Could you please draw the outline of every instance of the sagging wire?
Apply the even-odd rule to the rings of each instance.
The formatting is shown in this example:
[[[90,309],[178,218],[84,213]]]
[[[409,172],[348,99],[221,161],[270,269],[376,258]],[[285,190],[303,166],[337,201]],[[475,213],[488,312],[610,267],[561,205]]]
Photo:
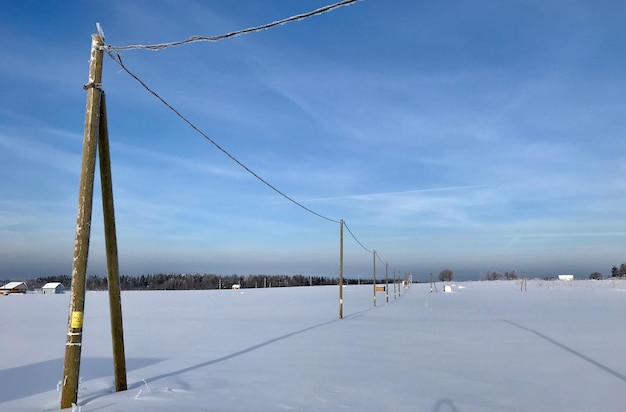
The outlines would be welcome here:
[[[385,264],[387,263],[385,262],[383,262],[383,261],[378,253],[379,252],[375,252],[376,257],[380,263],[384,265]]]
[[[356,242],[366,251],[370,253],[373,253],[373,250],[371,250],[365,247],[358,239],[350,229],[345,222],[343,223],[345,227]]]
[[[155,51],[167,48],[200,41],[214,42],[233,37],[250,33],[264,30],[291,22],[301,20],[327,12],[359,1],[361,0],[345,0],[316,9],[312,11],[296,15],[259,26],[249,28],[215,36],[192,36],[184,40],[150,45],[132,45],[122,46],[104,45],[102,50],[109,51],[116,51],[138,49],[145,49]]]
[[[221,146],[170,104],[137,76],[126,67],[122,61],[120,54],[115,51],[107,50],[107,53],[120,67],[124,71],[134,79],[144,88],[194,130],[241,167],[267,186],[274,191],[286,199],[310,213],[328,221],[335,223],[340,223],[338,220],[332,219],[314,211],[295,200],[277,188],[252,170]]]
[[[137,76],[127,68],[123,62],[119,51],[123,50],[142,49],[157,51],[163,49],[200,41],[214,42],[241,35],[264,30],[291,22],[301,20],[327,12],[359,1],[361,0],[345,0],[305,13],[300,14],[262,25],[215,36],[193,36],[181,41],[149,45],[131,45],[125,46],[103,45],[102,49],[119,65],[121,69],[133,78],[145,89],[198,133],[241,167],[271,189],[287,200],[308,212],[325,220],[335,223],[341,223],[340,221],[323,215],[309,208],[292,198],[264,179],[231,154],[170,104]],[[344,225],[352,237],[365,251],[375,254],[379,261],[383,263],[378,254],[365,247],[354,234],[344,221]],[[104,41],[104,34],[101,27],[97,22],[98,31]]]

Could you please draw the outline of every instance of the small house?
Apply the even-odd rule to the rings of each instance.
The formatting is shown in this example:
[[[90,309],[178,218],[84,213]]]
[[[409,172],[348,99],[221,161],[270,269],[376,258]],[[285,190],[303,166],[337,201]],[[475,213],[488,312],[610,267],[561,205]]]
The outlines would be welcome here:
[[[22,293],[24,294],[27,292],[28,288],[25,282],[10,282],[0,287],[0,294]]]
[[[62,294],[65,292],[65,288],[62,283],[58,282],[52,282],[45,284],[42,288],[42,293],[45,294]]]
[[[573,280],[574,276],[572,275],[558,275],[558,279],[561,280],[569,281]]]

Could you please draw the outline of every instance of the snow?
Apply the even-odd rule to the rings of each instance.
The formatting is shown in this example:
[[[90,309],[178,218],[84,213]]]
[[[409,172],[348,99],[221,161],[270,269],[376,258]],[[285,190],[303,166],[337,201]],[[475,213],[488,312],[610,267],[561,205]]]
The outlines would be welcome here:
[[[61,285],[63,284],[59,282],[48,282],[50,283],[46,283],[42,288],[43,289],[49,289],[47,288],[53,289],[57,288],[60,284]]]
[[[26,285],[24,282],[14,281],[15,282],[10,282],[0,287],[0,289],[6,289],[8,290],[18,288],[19,286],[23,286],[26,287]]]
[[[626,360],[622,351],[626,336],[621,316],[626,308],[626,280],[564,282],[528,280],[528,292],[521,292],[519,281],[465,282],[452,285],[452,293],[430,293],[430,284],[415,284],[395,300],[392,286],[387,304],[384,291],[377,294],[377,307],[373,307],[373,286],[348,285],[343,291],[343,320],[339,319],[338,287],[312,287],[200,291],[122,292],[126,354],[129,390],[115,393],[114,389],[107,292],[87,292],[78,409],[82,411],[392,411],[621,411],[626,403]],[[60,393],[56,390],[62,375],[69,295],[26,294],[0,297],[0,309],[5,321],[0,342],[0,411],[58,410]]]

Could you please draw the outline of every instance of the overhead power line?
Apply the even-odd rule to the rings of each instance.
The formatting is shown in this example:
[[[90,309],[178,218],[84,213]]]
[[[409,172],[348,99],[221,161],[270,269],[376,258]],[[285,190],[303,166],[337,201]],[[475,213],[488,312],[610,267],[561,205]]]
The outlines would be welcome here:
[[[365,247],[358,239],[350,229],[344,221],[344,225],[350,234],[357,243],[366,251],[370,253],[373,253],[373,251]]]
[[[340,7],[355,3],[361,0],[344,0],[334,4],[322,7],[312,11],[262,25],[228,33],[216,36],[193,36],[181,41],[149,45],[114,46],[105,44],[102,48],[124,71],[134,79],[145,89],[194,130],[241,167],[271,189],[289,201],[308,212],[325,220],[335,223],[341,223],[340,221],[323,215],[303,205],[280,190],[252,170],[221,146],[170,104],[136,75],[127,68],[123,62],[119,51],[135,49],[160,50],[166,48],[201,41],[213,42],[237,36],[267,29],[294,21],[300,20],[327,12]],[[344,221],[344,225],[352,237],[365,251],[372,253],[373,251],[365,247],[353,233]],[[104,35],[98,23],[98,31],[104,40]]]
[[[203,41],[212,42],[250,33],[264,30],[291,22],[301,20],[327,12],[359,1],[361,0],[345,0],[316,9],[312,11],[296,15],[259,26],[249,28],[215,36],[192,36],[184,40],[150,45],[135,45],[119,46],[107,45],[103,46],[103,50],[114,51],[137,49],[145,49],[154,51],[190,43]]]
[[[122,61],[121,56],[116,52],[108,51],[109,56],[128,74],[139,83],[143,87],[180,118],[219,150],[260,181],[280,195],[289,201],[316,216],[334,223],[340,223],[338,220],[332,219],[314,211],[289,196],[264,179],[248,167],[225,149],[219,145],[216,141],[211,138],[171,105],[144,82],[127,68]]]
[[[380,263],[384,265],[385,263],[381,258],[379,254],[376,250],[373,250],[374,258],[380,262]]]

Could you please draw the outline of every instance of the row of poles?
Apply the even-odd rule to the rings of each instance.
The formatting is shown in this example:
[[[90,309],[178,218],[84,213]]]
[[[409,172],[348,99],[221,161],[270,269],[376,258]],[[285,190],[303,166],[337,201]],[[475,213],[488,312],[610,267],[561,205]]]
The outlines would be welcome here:
[[[343,320],[343,237],[344,219],[339,220],[340,226],[340,249],[339,282],[339,318]],[[373,306],[376,306],[377,302],[377,288],[378,286],[376,280],[376,263],[378,255],[375,250],[372,251],[373,257]],[[385,299],[388,304],[389,298],[389,264],[385,262],[385,283],[384,290],[386,295]],[[412,275],[408,272],[402,282],[403,285],[412,285]],[[396,285],[400,282],[400,278],[396,276],[396,270],[394,267],[394,277],[393,281],[394,289],[394,300],[396,297]],[[398,284],[398,294],[401,294],[401,288]]]
[[[89,75],[89,81],[84,87],[87,91],[87,97],[81,170],[79,187],[78,206],[74,252],[63,377],[61,384],[61,409],[69,408],[77,404],[81,354],[82,347],[87,265],[90,239],[96,160],[99,160],[102,196],[110,314],[116,391],[127,390],[127,384],[117,246],[110,158],[105,96],[102,86],[103,53],[104,39],[102,34],[93,34],[92,39]],[[339,312],[339,318],[343,320],[343,235],[344,221],[340,219]],[[376,307],[376,267],[377,253],[373,250],[373,272],[374,286],[373,303]],[[386,301],[389,301],[389,265],[385,263],[385,283]],[[394,268],[394,300],[396,296],[396,285],[400,280]],[[407,273],[402,283],[405,288],[413,282]],[[397,287],[400,296],[402,287]]]

